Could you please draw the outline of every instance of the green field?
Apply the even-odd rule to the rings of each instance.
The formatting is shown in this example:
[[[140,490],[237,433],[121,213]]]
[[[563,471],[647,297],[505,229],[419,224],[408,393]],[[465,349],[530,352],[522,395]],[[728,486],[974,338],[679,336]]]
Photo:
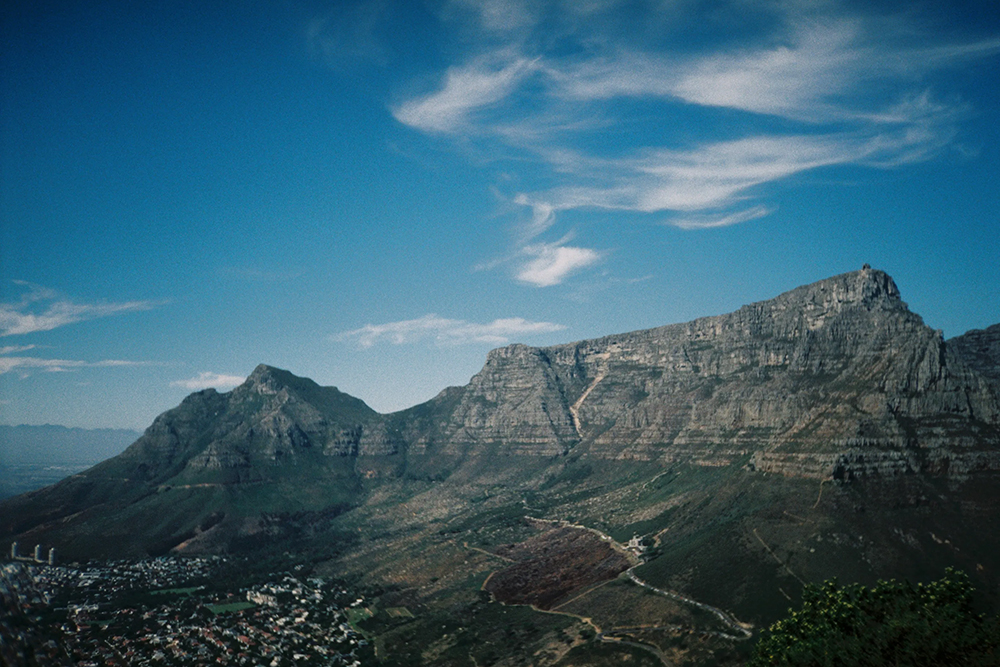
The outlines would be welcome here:
[[[246,602],[240,602],[216,605],[205,605],[212,613],[219,614],[245,610],[257,606],[253,603],[248,601]]]
[[[385,609],[385,611],[390,617],[397,618],[414,618],[413,614],[408,608],[404,607],[390,607]]]
[[[356,607],[352,608],[348,608],[346,611],[349,623],[356,624],[373,616],[373,612],[369,609],[365,607],[359,608]]]
[[[345,610],[348,620],[348,622],[354,631],[359,633],[369,641],[375,640],[375,634],[366,631],[359,626],[360,623],[372,617],[375,613],[367,607],[353,607]]]

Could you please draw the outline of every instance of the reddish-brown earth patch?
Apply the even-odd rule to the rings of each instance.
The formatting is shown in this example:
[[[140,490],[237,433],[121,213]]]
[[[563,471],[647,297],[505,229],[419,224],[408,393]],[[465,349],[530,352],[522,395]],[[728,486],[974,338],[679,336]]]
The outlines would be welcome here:
[[[633,564],[627,554],[617,551],[607,542],[588,530],[570,527],[551,528],[521,543],[507,545],[493,549],[493,553],[516,562],[490,576],[484,586],[499,601],[509,604],[531,604],[541,609],[550,609],[554,603],[576,590],[596,583],[614,578]]]

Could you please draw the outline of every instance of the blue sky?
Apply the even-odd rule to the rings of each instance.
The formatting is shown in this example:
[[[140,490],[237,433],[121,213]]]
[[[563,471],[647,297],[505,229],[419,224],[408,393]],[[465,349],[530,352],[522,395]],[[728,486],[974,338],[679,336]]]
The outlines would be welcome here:
[[[19,2],[0,8],[0,423],[143,428],[191,391],[211,386],[228,391],[262,361],[343,389],[383,412],[409,407],[477,373],[489,349],[510,342],[547,345],[720,314],[868,262],[894,276],[911,308],[948,336],[1000,322],[1000,15],[996,2],[783,2],[438,0],[422,2],[277,0],[268,2]]]

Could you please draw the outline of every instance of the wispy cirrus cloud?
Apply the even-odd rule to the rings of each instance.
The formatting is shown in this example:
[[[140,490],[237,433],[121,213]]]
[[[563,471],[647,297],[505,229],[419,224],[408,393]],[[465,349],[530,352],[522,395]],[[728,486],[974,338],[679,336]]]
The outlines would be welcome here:
[[[512,337],[553,332],[564,330],[566,326],[549,322],[535,322],[519,318],[500,318],[487,323],[478,323],[440,317],[433,313],[418,318],[375,325],[368,324],[363,327],[335,335],[332,339],[339,342],[355,341],[365,349],[383,341],[397,345],[413,343],[425,340],[432,340],[438,344],[449,345],[480,343],[498,345],[508,343]]]
[[[0,336],[23,335],[51,330],[79,322],[117,315],[122,313],[149,310],[166,302],[145,301],[80,303],[71,301],[52,289],[24,281],[16,280],[11,282],[24,290],[19,301],[0,303]],[[26,378],[36,372],[68,372],[88,368],[102,368],[156,366],[163,365],[157,362],[111,359],[94,361],[21,355],[26,352],[40,348],[36,344],[0,346],[0,374],[15,372]]]
[[[240,385],[246,380],[246,376],[220,374],[212,372],[199,372],[195,377],[183,380],[171,381],[169,386],[182,388],[191,391],[200,391],[208,388],[225,389],[230,389]]]
[[[525,0],[451,0],[446,5],[446,12],[465,10],[470,11],[478,20],[479,25],[484,31],[503,34],[521,30],[537,23],[538,19],[538,3],[530,3]]]
[[[681,3],[641,12],[614,2],[533,2],[528,13],[521,2],[451,3],[479,7],[467,29],[481,31],[430,92],[408,99],[392,109],[397,120],[419,131],[482,143],[483,150],[512,155],[545,171],[544,187],[509,192],[510,201],[531,209],[512,251],[513,278],[540,288],[558,284],[574,273],[596,263],[602,252],[542,239],[567,211],[585,209],[666,215],[668,223],[688,229],[729,226],[763,218],[775,210],[768,187],[807,171],[841,165],[891,169],[934,158],[954,142],[968,108],[955,94],[941,95],[933,91],[941,73],[971,61],[1000,55],[1000,37],[948,40],[922,29],[913,12],[893,16],[840,3],[766,4],[747,22],[719,24],[732,31],[697,44],[677,34],[671,43],[643,26],[697,10]],[[733,16],[752,10],[744,3],[728,7]],[[624,29],[605,31],[598,15]],[[680,121],[691,131],[675,132],[672,127]],[[751,35],[742,28],[750,24],[761,26]],[[609,142],[602,136],[611,132],[622,140]],[[507,16],[506,40],[498,40]]]
[[[849,113],[849,105],[843,106],[843,94],[866,80],[885,75],[885,66],[875,52],[861,42],[857,19],[793,22],[781,44],[692,54],[680,53],[651,53],[626,49],[592,59],[556,62],[548,70],[555,87],[555,94],[577,101],[607,100],[618,97],[657,97],[674,99],[697,105],[728,108],[815,122]]]
[[[148,362],[124,360],[102,360],[94,362],[90,362],[79,360],[57,359],[17,356],[0,356],[0,374],[16,371],[28,376],[33,371],[58,372],[67,372],[85,368],[133,367],[157,365],[162,365],[155,362]]]
[[[78,322],[112,316],[123,313],[148,310],[164,305],[165,301],[142,301],[79,303],[69,300],[50,289],[24,281],[16,280],[12,282],[26,290],[19,301],[0,303],[0,336],[21,335],[50,330]]]
[[[705,229],[735,225],[763,217],[770,214],[771,210],[764,206],[758,205],[742,211],[722,215],[700,214],[670,220],[668,224],[683,229]]]
[[[393,114],[400,122],[427,132],[453,132],[471,130],[474,111],[498,103],[510,94],[524,78],[533,72],[535,65],[533,61],[524,58],[512,57],[508,53],[499,52],[462,66],[450,68],[440,90],[405,102],[394,109]]]
[[[668,212],[680,213],[705,212],[734,224],[762,217],[758,215],[745,216],[731,208],[757,196],[753,189],[819,167],[848,164],[889,167],[922,160],[945,145],[954,135],[926,124],[915,121],[895,130],[869,134],[860,131],[827,135],[804,135],[754,136],[731,141],[707,143],[690,150],[655,149],[634,157],[601,161],[593,159],[581,160],[576,174],[581,182],[600,182],[596,185],[566,185],[538,193],[520,194],[515,201],[533,209],[533,228],[544,228],[554,223],[556,212],[581,208],[593,208],[647,213]],[[757,213],[770,212],[771,208],[759,205],[750,208]]]
[[[700,106],[725,108],[816,124],[843,121],[904,123],[921,119],[923,110],[913,115],[879,116],[878,109],[921,90],[921,79],[936,71],[960,66],[969,60],[1000,54],[1000,38],[946,46],[898,46],[882,43],[860,19],[836,19],[832,20],[792,22],[786,44],[713,53],[682,56],[626,50],[592,60],[557,63],[545,70],[555,83],[554,94],[576,101],[590,102],[621,97],[673,99]]]

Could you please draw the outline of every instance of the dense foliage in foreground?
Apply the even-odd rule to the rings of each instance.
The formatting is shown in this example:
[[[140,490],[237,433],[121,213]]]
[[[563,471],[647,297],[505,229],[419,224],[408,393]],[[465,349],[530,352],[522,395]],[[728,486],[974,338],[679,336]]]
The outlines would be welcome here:
[[[842,586],[832,579],[819,586],[807,586],[803,593],[803,607],[767,629],[755,648],[749,667],[794,666],[830,667],[900,665],[909,667],[955,665],[973,667],[1000,666],[1000,619],[976,614],[972,607],[972,589],[968,577],[961,571],[948,569],[942,579],[913,587],[908,582],[880,581],[872,588],[857,584]]]

